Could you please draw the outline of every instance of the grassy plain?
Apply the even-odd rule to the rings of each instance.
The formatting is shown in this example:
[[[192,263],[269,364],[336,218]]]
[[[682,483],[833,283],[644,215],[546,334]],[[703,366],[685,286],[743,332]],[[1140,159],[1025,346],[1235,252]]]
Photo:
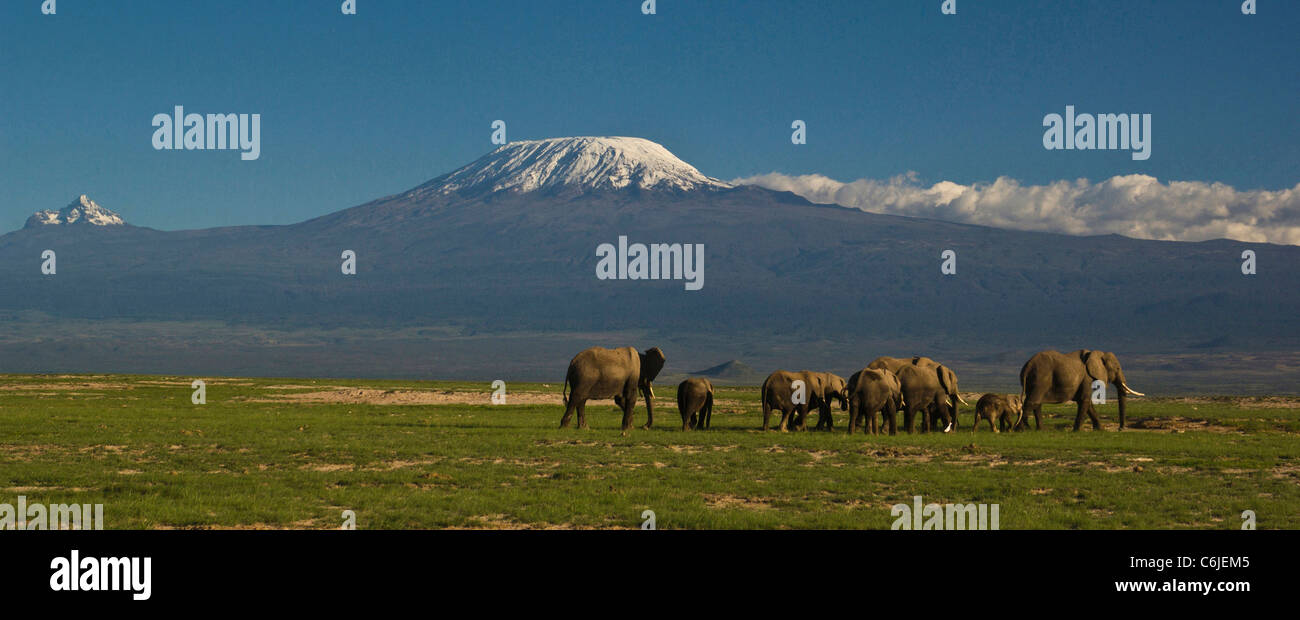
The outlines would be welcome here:
[[[0,377],[0,502],[102,503],[107,528],[339,528],[344,510],[354,510],[357,528],[639,528],[643,510],[654,510],[658,528],[889,528],[891,506],[921,495],[926,503],[999,503],[1001,529],[1240,528],[1242,510],[1255,510],[1260,528],[1300,528],[1300,402],[1295,399],[1216,397],[1130,401],[1131,430],[1116,432],[1115,405],[1100,407],[1105,431],[1072,433],[1073,406],[1048,406],[1043,432],[970,433],[971,409],[963,409],[960,430],[947,435],[847,436],[840,412],[836,432],[762,433],[756,388],[719,388],[712,430],[681,433],[672,386],[657,386],[656,428],[621,436],[612,402],[588,405],[589,431],[560,430],[559,384],[510,384],[505,405],[489,405],[489,383],[216,378],[206,379],[206,405],[191,404],[191,377],[102,375],[11,375]],[[638,403],[637,425],[644,422],[644,403]]]

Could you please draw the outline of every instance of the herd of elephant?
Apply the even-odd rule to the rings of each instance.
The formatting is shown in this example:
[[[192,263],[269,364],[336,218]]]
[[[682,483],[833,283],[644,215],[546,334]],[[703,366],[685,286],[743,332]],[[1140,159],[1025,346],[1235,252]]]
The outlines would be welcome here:
[[[865,433],[877,434],[887,427],[890,435],[896,434],[896,413],[902,412],[907,433],[914,432],[916,414],[920,414],[923,432],[941,427],[945,433],[958,427],[958,406],[967,403],[959,393],[956,374],[948,367],[924,356],[907,358],[879,357],[847,379],[828,372],[775,370],[761,385],[762,430],[769,430],[773,412],[780,412],[778,431],[806,430],[806,416],[815,408],[818,413],[817,429],[833,430],[833,404],[838,403],[841,411],[848,411],[848,431],[853,434],[860,426]],[[1101,428],[1093,402],[1094,393],[1106,383],[1114,386],[1118,396],[1119,429],[1124,429],[1127,395],[1144,395],[1129,388],[1121,366],[1113,353],[1085,349],[1067,353],[1051,350],[1035,353],[1020,370],[1021,395],[984,394],[975,405],[973,432],[985,420],[994,432],[1027,428],[1026,413],[1033,413],[1035,428],[1041,430],[1041,406],[1046,403],[1076,402],[1078,408],[1073,430],[1079,431],[1086,414],[1097,431]],[[666,356],[657,346],[640,353],[631,347],[612,349],[593,347],[580,352],[568,365],[563,392],[565,411],[559,427],[567,428],[576,412],[578,428],[588,428],[585,416],[586,401],[612,398],[623,413],[622,431],[629,431],[638,394],[646,399],[647,429],[653,427],[654,399],[653,382],[665,364]],[[710,427],[714,396],[713,386],[707,378],[693,377],[680,382],[676,396],[684,430]]]

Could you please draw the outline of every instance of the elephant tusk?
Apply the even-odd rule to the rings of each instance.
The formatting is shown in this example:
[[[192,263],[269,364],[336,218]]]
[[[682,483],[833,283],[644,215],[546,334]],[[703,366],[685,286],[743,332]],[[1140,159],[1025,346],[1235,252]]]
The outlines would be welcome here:
[[[1137,396],[1145,396],[1145,394],[1136,391],[1131,388],[1125,383],[1121,383],[1124,390],[1129,394]]]
[[[952,428],[952,423],[950,422],[943,432],[947,433],[951,432]]]
[[[969,406],[969,403],[962,398],[961,394],[957,392],[957,398],[959,402],[963,405],[965,405]]]

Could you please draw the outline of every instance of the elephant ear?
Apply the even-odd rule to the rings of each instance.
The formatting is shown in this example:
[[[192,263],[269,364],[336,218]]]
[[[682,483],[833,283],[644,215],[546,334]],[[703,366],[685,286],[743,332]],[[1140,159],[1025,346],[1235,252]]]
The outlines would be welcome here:
[[[654,347],[640,354],[641,370],[639,382],[642,387],[648,387],[651,382],[655,379],[664,366],[666,359],[663,353],[658,347]]]
[[[1103,381],[1107,380],[1108,376],[1104,362],[1103,355],[1097,351],[1090,351],[1086,350],[1082,352],[1083,359],[1087,372],[1094,380],[1099,379]]]
[[[951,394],[955,389],[955,375],[946,366],[938,365],[936,371],[939,382],[945,394]]]

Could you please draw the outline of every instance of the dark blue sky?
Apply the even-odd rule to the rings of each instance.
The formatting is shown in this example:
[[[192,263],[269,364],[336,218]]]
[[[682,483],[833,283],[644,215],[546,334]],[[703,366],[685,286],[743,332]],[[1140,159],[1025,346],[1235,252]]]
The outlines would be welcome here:
[[[958,0],[957,16],[940,15],[940,0],[769,1],[761,0],[659,0],[657,16],[641,15],[641,0],[507,1],[359,0],[359,15],[342,16],[338,0],[58,0],[58,16],[41,16],[38,0],[3,0],[0,17],[0,231],[17,229],[34,210],[60,207],[85,192],[132,223],[166,229],[299,221],[403,190],[467,163],[490,150],[490,122],[504,119],[512,140],[572,135],[631,135],[655,140],[708,175],[725,179],[768,172],[821,173],[841,180],[884,178],[914,169],[923,181],[988,182],[1003,174],[1030,183],[1141,172],[1166,180],[1222,181],[1241,189],[1292,187],[1300,180],[1300,1],[1259,0],[1259,15],[1242,16],[1239,0]],[[1152,113],[1154,147],[1149,161],[1133,161],[1126,152],[1043,150],[1042,117],[1071,103],[1082,112]],[[151,118],[179,104],[191,112],[261,113],[261,159],[244,163],[234,151],[154,151]],[[808,145],[789,143],[794,118],[808,122]]]

